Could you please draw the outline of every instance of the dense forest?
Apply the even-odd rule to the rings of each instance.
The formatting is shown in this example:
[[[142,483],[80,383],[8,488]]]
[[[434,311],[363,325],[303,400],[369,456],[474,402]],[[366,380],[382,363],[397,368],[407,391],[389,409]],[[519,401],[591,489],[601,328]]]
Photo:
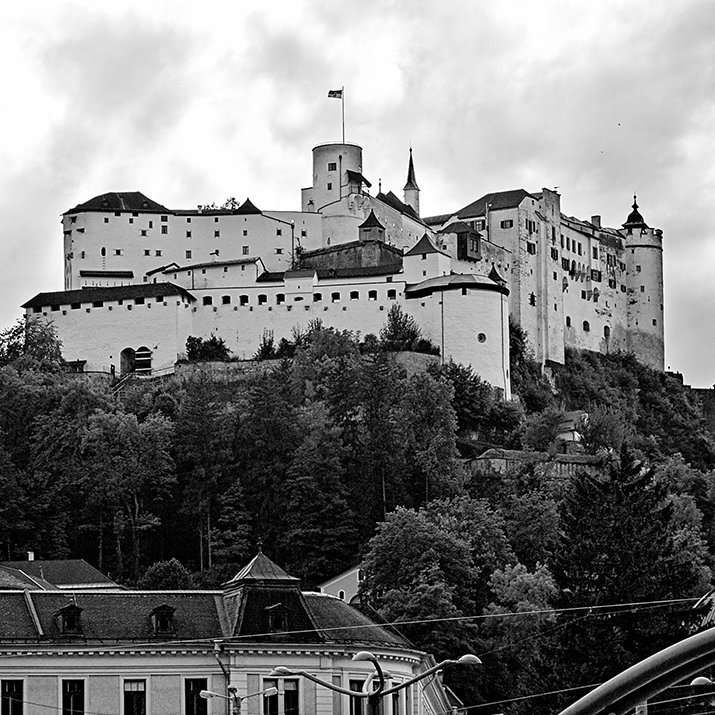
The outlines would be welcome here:
[[[399,626],[416,645],[441,657],[476,652],[485,663],[476,681],[455,670],[447,675],[467,702],[493,703],[484,712],[546,712],[574,699],[580,687],[596,683],[684,635],[691,626],[693,600],[710,589],[715,551],[715,444],[692,393],[674,378],[639,364],[631,355],[567,352],[566,363],[544,374],[529,352],[528,337],[516,326],[511,329],[512,382],[517,399],[507,402],[467,367],[432,360],[425,369],[404,370],[395,351],[434,352],[415,324],[393,310],[380,336],[360,336],[315,325],[276,344],[266,334],[249,369],[213,371],[202,361],[231,359],[220,340],[191,338],[186,350],[192,369],[160,380],[135,380],[118,391],[105,379],[67,373],[53,329],[26,319],[0,333],[0,530],[3,559],[23,558],[28,549],[41,558],[84,558],[122,583],[144,587],[217,587],[261,549],[310,587],[348,567],[364,563],[363,603]],[[473,468],[473,458],[490,447],[555,453],[561,415],[566,409],[586,411],[582,445],[596,466],[569,478],[549,478],[533,459],[506,473],[485,474]],[[548,697],[519,700],[523,695],[559,691]]]

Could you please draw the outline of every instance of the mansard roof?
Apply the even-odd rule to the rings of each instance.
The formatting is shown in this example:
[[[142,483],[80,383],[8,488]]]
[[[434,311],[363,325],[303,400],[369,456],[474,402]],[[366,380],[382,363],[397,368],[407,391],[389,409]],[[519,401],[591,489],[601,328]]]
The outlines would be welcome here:
[[[166,207],[150,199],[140,192],[136,191],[134,192],[111,192],[99,195],[94,197],[88,201],[78,205],[64,213],[64,215],[86,211],[120,211],[165,212],[170,211]]]
[[[490,211],[518,207],[525,197],[534,197],[530,193],[522,189],[505,191],[487,194],[459,210],[456,215],[460,219],[479,217],[485,216],[488,206]]]
[[[439,253],[445,255],[449,255],[434,246],[428,235],[425,233],[421,239],[407,252],[405,253],[405,257],[423,254],[434,253]]]
[[[196,300],[194,296],[182,287],[167,282],[163,283],[132,284],[123,286],[105,287],[88,287],[77,290],[40,293],[22,305],[23,308],[41,307],[51,305],[63,305],[75,303],[84,303],[100,301],[114,301],[122,299],[130,299],[144,297],[153,297],[175,295],[181,295],[192,301]]]

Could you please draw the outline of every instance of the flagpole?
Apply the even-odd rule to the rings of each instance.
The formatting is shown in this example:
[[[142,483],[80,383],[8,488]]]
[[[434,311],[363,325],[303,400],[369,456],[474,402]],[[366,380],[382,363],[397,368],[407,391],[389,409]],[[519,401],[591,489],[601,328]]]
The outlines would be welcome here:
[[[344,99],[345,95],[344,90],[344,86],[342,86],[341,91],[342,118],[342,143],[345,144],[345,103]]]

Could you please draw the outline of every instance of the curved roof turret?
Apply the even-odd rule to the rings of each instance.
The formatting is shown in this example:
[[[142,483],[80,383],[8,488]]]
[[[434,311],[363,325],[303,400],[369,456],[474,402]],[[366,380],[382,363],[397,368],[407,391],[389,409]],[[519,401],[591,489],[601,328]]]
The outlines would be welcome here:
[[[637,198],[634,192],[634,201],[632,207],[632,211],[629,215],[626,221],[622,226],[627,229],[631,229],[635,228],[642,229],[647,229],[648,227],[638,209]]]

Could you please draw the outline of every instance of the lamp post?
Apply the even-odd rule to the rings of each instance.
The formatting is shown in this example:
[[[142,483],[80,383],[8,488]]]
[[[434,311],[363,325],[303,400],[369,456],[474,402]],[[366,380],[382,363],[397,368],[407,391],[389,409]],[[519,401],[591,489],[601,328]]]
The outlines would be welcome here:
[[[278,694],[277,688],[272,687],[253,693],[243,696],[239,696],[235,687],[231,686],[227,688],[228,696],[208,690],[201,690],[199,694],[201,698],[208,699],[216,697],[230,701],[232,705],[232,715],[241,715],[241,705],[242,701],[250,697],[261,695],[270,696]]]
[[[300,676],[334,691],[350,696],[367,700],[370,712],[376,714],[380,712],[379,705],[383,697],[390,695],[406,688],[452,665],[478,665],[482,662],[476,655],[468,654],[462,656],[456,660],[447,659],[419,674],[395,686],[386,688],[386,678],[391,676],[384,671],[375,655],[367,651],[360,651],[352,657],[351,661],[370,661],[373,665],[376,671],[370,675],[364,683],[362,691],[354,691],[323,680],[303,670],[293,670],[280,666],[273,669],[270,674],[271,677],[279,677]],[[377,677],[378,683],[376,689],[371,689],[372,681]]]

